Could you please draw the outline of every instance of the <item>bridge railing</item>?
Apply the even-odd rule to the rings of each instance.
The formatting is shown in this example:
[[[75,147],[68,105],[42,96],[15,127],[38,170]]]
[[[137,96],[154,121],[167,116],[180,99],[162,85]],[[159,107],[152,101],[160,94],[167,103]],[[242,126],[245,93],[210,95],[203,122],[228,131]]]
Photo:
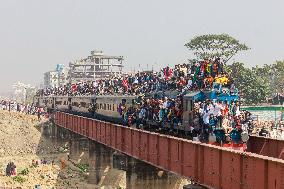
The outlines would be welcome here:
[[[248,151],[254,153],[261,155],[272,157],[284,160],[284,140],[271,138],[266,137],[254,136],[250,136],[250,138],[248,142]]]
[[[56,111],[55,122],[58,126],[63,127],[88,138],[106,145],[110,147],[160,168],[194,180],[204,185],[212,188],[233,189],[284,189],[284,161],[279,159],[267,157],[251,153],[247,153],[201,143],[169,136],[117,125],[110,123],[64,113]]]

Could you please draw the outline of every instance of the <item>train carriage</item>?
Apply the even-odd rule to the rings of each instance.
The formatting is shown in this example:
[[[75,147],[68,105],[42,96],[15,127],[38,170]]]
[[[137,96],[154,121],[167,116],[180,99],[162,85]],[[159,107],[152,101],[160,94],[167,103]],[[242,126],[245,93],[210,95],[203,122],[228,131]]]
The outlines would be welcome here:
[[[93,116],[93,108],[95,103],[96,97],[94,96],[74,96],[69,98],[69,104],[70,102],[69,110],[67,111],[72,112],[76,114],[79,114],[89,116],[87,117]]]
[[[55,102],[54,104],[56,97],[51,96],[49,97],[37,97],[36,102],[35,102],[37,106],[41,107],[45,107],[49,109],[53,109],[55,106]]]
[[[70,101],[69,103],[69,98],[66,96],[56,96],[58,97],[54,98],[54,108],[62,111],[68,111],[69,109]]]
[[[95,105],[96,103],[95,117],[99,119],[104,119],[102,120],[110,121],[118,123],[122,123],[123,122],[123,118],[120,112],[119,111],[120,106],[122,105],[127,109],[133,105],[134,104],[134,100],[138,97],[134,96],[97,96]]]
[[[140,125],[139,123],[130,121],[131,117],[131,112],[128,116],[128,111],[131,106],[135,111],[135,109],[140,100],[140,96],[130,95],[100,95],[98,96],[62,96],[38,97],[38,102],[39,106],[46,107],[49,109],[56,109],[62,111],[67,111],[74,114],[94,118],[101,120],[125,125],[134,126],[133,124]],[[208,99],[212,100],[225,101],[230,102],[238,99],[238,95],[220,95],[216,94],[216,91],[204,91],[189,92],[180,96],[177,91],[166,91],[150,93],[145,94],[145,98],[152,98],[161,99],[165,97],[172,99],[180,98],[182,105],[182,117],[179,123],[174,123],[167,120],[163,122],[145,119],[142,126],[152,126],[148,128],[158,128],[166,132],[168,131],[173,131],[186,134],[190,133],[193,125],[193,120],[196,112],[194,111],[195,102],[201,102]],[[247,133],[234,132],[230,134],[233,143],[222,143],[226,141],[215,140],[223,137],[224,133],[221,129],[215,129],[214,134],[215,142],[211,140],[211,144],[222,145],[227,145],[228,148],[233,148],[237,147],[244,150],[247,139]],[[235,145],[234,141],[238,141]]]

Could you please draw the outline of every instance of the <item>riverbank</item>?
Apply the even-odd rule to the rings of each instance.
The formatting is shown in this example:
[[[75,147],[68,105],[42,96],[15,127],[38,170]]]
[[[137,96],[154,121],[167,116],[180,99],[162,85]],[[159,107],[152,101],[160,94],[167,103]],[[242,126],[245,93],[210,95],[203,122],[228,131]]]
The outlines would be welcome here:
[[[36,116],[27,115],[19,113],[4,111],[0,111],[0,169],[1,167],[0,176],[0,187],[9,187],[34,188],[38,184],[42,189],[61,188],[86,188],[86,174],[81,170],[68,161],[67,155],[67,151],[62,151],[64,144],[63,142],[58,142],[54,143],[51,138],[43,137],[41,130],[41,127],[49,123],[44,119],[39,121]],[[6,176],[6,167],[9,162],[13,162],[16,166],[17,174],[14,176]]]

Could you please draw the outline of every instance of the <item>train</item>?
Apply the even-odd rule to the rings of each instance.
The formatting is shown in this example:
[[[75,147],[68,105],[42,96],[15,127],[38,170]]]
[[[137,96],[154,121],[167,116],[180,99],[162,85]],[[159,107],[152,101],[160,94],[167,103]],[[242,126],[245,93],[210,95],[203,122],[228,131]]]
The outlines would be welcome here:
[[[118,110],[120,105],[123,104],[126,109],[135,106],[135,101],[141,97],[138,95],[94,95],[90,96],[37,96],[35,99],[35,104],[40,107],[44,107],[48,110],[54,110],[61,111],[105,121],[126,125],[122,116]],[[237,95],[218,96],[212,91],[198,91],[194,92],[190,92],[182,95],[182,105],[183,109],[182,120],[182,124],[174,129],[182,136],[186,136],[190,129],[190,125],[192,124],[194,116],[194,102],[198,101],[202,101],[205,99],[214,99],[230,101],[238,99]],[[211,144],[225,146],[231,148],[236,148],[243,151],[246,149],[246,143],[248,139],[248,132],[239,133],[233,131],[230,136],[231,140],[237,140],[240,142],[233,142],[227,143],[228,139],[223,130],[216,130],[214,133],[215,137],[211,137]],[[166,97],[176,99],[180,94],[176,91],[164,91],[162,92],[158,92],[146,94],[146,98],[162,98]],[[152,122],[148,122],[146,129],[159,127],[158,125]],[[162,129],[169,129],[171,126],[167,126]]]

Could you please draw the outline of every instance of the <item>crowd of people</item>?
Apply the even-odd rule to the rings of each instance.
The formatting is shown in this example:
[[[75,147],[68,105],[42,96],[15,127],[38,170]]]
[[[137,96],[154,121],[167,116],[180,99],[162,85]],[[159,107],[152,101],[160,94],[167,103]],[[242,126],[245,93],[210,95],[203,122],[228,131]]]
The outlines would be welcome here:
[[[122,101],[118,109],[122,117],[125,124],[132,125],[139,127],[148,123],[155,125],[159,125],[160,128],[170,128],[172,131],[181,126],[186,127],[182,125],[183,111],[182,96],[188,92],[195,91],[215,91],[216,94],[237,95],[238,93],[231,78],[224,70],[224,65],[220,59],[216,57],[215,61],[210,59],[196,62],[192,64],[181,64],[175,65],[172,69],[168,66],[162,69],[158,72],[139,72],[135,74],[131,74],[121,77],[115,77],[103,80],[97,80],[90,82],[69,83],[61,87],[48,88],[38,91],[38,96],[55,96],[66,95],[70,96],[87,95],[112,95],[116,94],[121,95],[135,95],[139,96],[138,100],[130,108],[126,108]],[[222,101],[217,102],[208,98],[205,102],[195,102],[195,109],[190,126],[190,131],[193,135],[202,136],[206,141],[211,133],[217,129],[222,128],[228,133],[236,131],[240,132],[244,129],[241,125],[249,125],[249,117],[239,110],[239,102],[235,101],[230,101],[226,102]],[[170,91],[179,91],[179,94],[176,98],[162,97],[164,98],[145,97],[145,94],[162,91]]]
[[[255,129],[253,132],[253,134],[255,134],[261,136],[267,137],[280,139],[284,139],[284,121],[279,121],[277,122],[273,121],[257,120],[258,121],[254,121]]]
[[[241,137],[240,133],[245,132],[250,133],[253,129],[253,121],[249,112],[240,110],[238,101],[227,102],[210,100],[195,102],[194,105],[194,109],[189,120],[189,125],[182,125],[183,116],[182,97],[172,99],[165,97],[163,99],[149,98],[144,98],[142,97],[133,105],[126,109],[123,103],[119,106],[119,112],[123,118],[126,125],[135,125],[138,129],[149,124],[158,126],[158,128],[171,131],[175,131],[184,130],[189,135],[204,141],[209,141],[209,136],[215,134],[216,131],[223,130],[222,139],[223,143],[226,140],[224,135],[233,134],[235,142],[241,142]]]
[[[33,115],[37,115],[40,120],[40,116],[44,114],[45,111],[43,107],[38,107],[33,104],[32,105],[21,103],[15,102],[17,101],[1,100],[0,105],[0,110],[6,110],[11,112],[15,112],[28,114]]]
[[[226,141],[226,135],[230,135],[232,140],[237,143],[242,142],[241,134],[242,132],[251,133],[253,129],[253,121],[249,112],[240,110],[240,106],[238,101],[232,101],[228,102],[207,100],[204,102],[199,102],[195,103],[194,117],[192,124],[192,130],[194,137],[202,135],[204,140],[208,141],[210,136],[214,135],[220,138],[216,139],[223,142]]]
[[[176,97],[178,98],[173,99],[166,97],[160,99],[152,97],[152,98],[139,97],[131,107],[127,108],[124,103],[120,104],[118,110],[124,120],[124,123],[128,125],[135,125],[138,129],[149,123],[153,125],[159,126],[159,128],[168,128],[171,130],[175,129],[182,124],[182,112],[183,114],[182,105],[182,101],[181,97]]]
[[[218,57],[214,60],[206,60],[197,62],[193,64],[181,64],[175,65],[173,69],[168,66],[162,69],[158,72],[149,71],[145,72],[140,72],[119,77],[112,77],[104,80],[86,81],[75,83],[69,83],[60,87],[50,87],[38,91],[37,95],[40,96],[61,96],[95,95],[124,94],[138,95],[156,91],[173,90],[179,90],[181,93],[186,91],[210,89],[214,88],[221,92],[221,86],[230,86],[231,92],[236,92],[234,86],[229,78],[228,74],[224,71],[222,63]]]

